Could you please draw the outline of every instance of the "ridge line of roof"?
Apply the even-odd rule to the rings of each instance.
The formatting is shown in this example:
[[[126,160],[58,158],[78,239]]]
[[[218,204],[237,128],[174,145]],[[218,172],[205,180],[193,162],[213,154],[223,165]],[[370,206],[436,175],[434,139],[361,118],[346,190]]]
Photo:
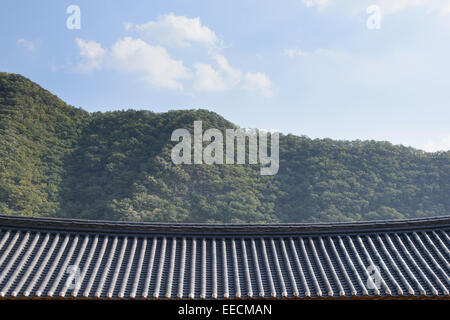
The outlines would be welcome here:
[[[31,217],[0,215],[0,227],[12,227],[34,229],[66,230],[75,231],[89,231],[109,233],[109,232],[122,233],[179,233],[183,234],[226,233],[260,233],[281,234],[301,232],[324,233],[338,233],[348,231],[353,232],[362,231],[366,232],[382,230],[398,230],[424,228],[441,227],[450,226],[450,216],[443,216],[428,218],[421,218],[397,220],[386,220],[351,222],[319,223],[294,223],[272,224],[219,224],[185,223],[164,223],[130,222],[58,218],[42,217]]]

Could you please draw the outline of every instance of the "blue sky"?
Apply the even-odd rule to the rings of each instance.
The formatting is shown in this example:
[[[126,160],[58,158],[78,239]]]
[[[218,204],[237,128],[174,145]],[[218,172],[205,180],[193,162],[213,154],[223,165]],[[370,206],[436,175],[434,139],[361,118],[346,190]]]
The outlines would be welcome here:
[[[261,128],[317,138],[386,140],[431,151],[450,150],[450,92],[449,88],[450,60],[450,0],[300,0],[272,1],[261,0],[193,1],[51,1],[2,0],[0,14],[0,71],[24,74],[72,105],[91,111],[126,109],[146,109],[159,112],[175,109],[205,108],[216,112],[242,127]],[[81,11],[81,29],[68,29],[66,8],[76,4]],[[375,4],[380,28],[368,29],[367,20],[374,21],[373,13],[365,10]]]

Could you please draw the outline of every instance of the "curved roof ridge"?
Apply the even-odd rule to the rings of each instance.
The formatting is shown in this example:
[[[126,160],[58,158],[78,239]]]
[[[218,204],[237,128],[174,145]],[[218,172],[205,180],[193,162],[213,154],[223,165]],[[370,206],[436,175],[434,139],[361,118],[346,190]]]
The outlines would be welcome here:
[[[283,234],[303,232],[308,233],[334,233],[387,230],[429,229],[430,228],[450,226],[450,216],[443,216],[423,218],[348,222],[316,223],[292,223],[270,224],[216,224],[194,223],[175,223],[131,222],[100,220],[92,220],[63,218],[18,216],[0,215],[0,227],[11,227],[33,229],[44,229],[75,231],[115,233],[159,233],[168,234],[179,233],[183,234],[232,233],[260,233]]]

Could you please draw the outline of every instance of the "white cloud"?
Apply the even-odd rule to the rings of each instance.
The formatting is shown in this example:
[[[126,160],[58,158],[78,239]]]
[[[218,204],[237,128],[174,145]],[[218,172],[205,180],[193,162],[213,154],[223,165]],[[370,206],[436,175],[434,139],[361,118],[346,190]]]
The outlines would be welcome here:
[[[394,1],[390,0],[378,0],[373,3],[379,6],[384,14],[394,14],[403,10],[410,8],[421,8],[425,9],[429,12],[435,12],[441,15],[445,15],[450,13],[450,2],[447,0],[398,0]]]
[[[284,52],[285,55],[291,58],[298,56],[309,56],[312,54],[309,52],[307,52],[301,49],[295,49],[289,48],[291,49],[285,49]]]
[[[247,90],[248,91],[256,92],[264,96],[269,97],[273,96],[274,92],[273,94],[272,85],[270,79],[263,73],[259,72],[255,73],[251,73],[249,72],[245,74],[244,81],[243,89]]]
[[[32,41],[24,39],[18,39],[16,42],[18,46],[24,47],[27,50],[31,52],[35,50],[36,49],[36,45],[34,41]]]
[[[87,41],[77,38],[76,42],[79,48],[81,60],[77,66],[78,71],[85,72],[101,69],[105,67],[128,73],[133,73],[139,75],[148,82],[151,86],[168,88],[179,90],[183,90],[183,85],[179,80],[185,79],[189,78],[189,70],[183,65],[182,61],[172,59],[164,48],[159,46],[152,46],[140,39],[134,39],[130,37],[126,37],[116,42],[110,50],[106,50],[98,43],[94,41]]]
[[[189,18],[185,16],[177,16],[172,13],[159,16],[156,21],[150,21],[144,24],[136,25],[134,29],[140,34],[142,38],[148,41],[155,41],[158,43],[164,43],[172,46],[185,47],[190,46],[192,42],[203,44],[209,47],[215,47],[219,42],[219,40],[215,33],[209,28],[201,24],[200,18]]]
[[[116,42],[111,49],[111,56],[114,67],[126,72],[142,74],[145,79],[152,85],[158,87],[163,87],[180,90],[183,90],[183,85],[179,80],[185,79],[189,78],[189,73],[187,68],[183,65],[182,61],[172,59],[164,48],[160,46],[152,46],[140,39],[133,39],[130,36]]]
[[[224,56],[219,54],[216,54],[211,57],[214,59],[218,67],[216,71],[210,64],[196,63],[195,67],[196,69],[196,79],[194,87],[197,91],[224,91],[232,88],[236,86],[241,80],[242,76],[242,72],[238,69],[230,66],[227,60]]]
[[[445,136],[437,139],[432,140],[428,140],[427,143],[422,148],[426,151],[432,152],[441,151],[449,151],[450,149],[450,134],[449,134]]]
[[[195,63],[196,75],[196,79],[194,83],[194,89],[198,91],[225,91],[228,87],[223,78],[211,65],[207,64],[199,63]]]
[[[128,31],[133,29],[134,25],[133,23],[128,22],[124,22],[123,25],[125,30]]]
[[[219,68],[215,69],[209,64],[198,63],[195,65],[196,73],[194,87],[195,90],[200,91],[223,91],[234,88],[238,88],[267,97],[272,97],[274,94],[272,87],[272,83],[268,76],[260,72],[254,73],[248,72],[243,76],[241,71],[239,69],[231,67],[225,57],[219,54],[213,56]]]
[[[163,87],[181,91],[186,86],[197,92],[223,92],[235,88],[248,90],[266,96],[272,96],[271,82],[267,75],[260,73],[247,73],[243,78],[243,73],[239,68],[232,66],[221,52],[223,49],[222,42],[211,29],[203,25],[199,18],[191,18],[170,14],[160,16],[154,21],[150,21],[144,24],[138,25],[127,22],[123,24],[126,30],[138,34],[139,38],[127,37],[117,41],[110,49],[104,49],[98,42],[80,39],[76,40],[79,49],[80,61],[77,67],[78,71],[85,72],[107,68],[138,75],[154,87]],[[193,44],[198,44],[195,49],[196,57],[192,68],[194,72],[191,74],[190,69],[184,65],[183,61],[173,59],[162,45],[166,45],[177,54],[182,54]],[[207,58],[207,62],[201,60]]]
[[[450,14],[450,1],[446,0],[374,0],[356,1],[352,2],[348,1],[326,0],[301,0],[306,7],[315,7],[319,10],[327,9],[332,4],[340,4],[345,8],[349,8],[349,3],[352,7],[354,3],[353,12],[364,10],[365,11],[368,6],[373,5],[379,6],[383,14],[388,15],[397,13],[410,8],[419,8],[424,9],[428,12],[433,12],[443,16],[444,15]]]
[[[93,59],[98,58],[104,55],[106,52],[98,42],[92,41],[86,41],[82,39],[78,38],[77,37],[76,42],[80,49],[80,55],[89,59]]]
[[[213,58],[217,63],[220,69],[224,74],[225,75],[230,86],[234,86],[238,84],[240,82],[242,74],[240,70],[236,68],[231,67],[228,62],[226,58],[222,55],[218,54],[215,54]]]
[[[296,49],[290,48],[284,50],[284,54],[289,57],[291,58],[298,57],[307,57],[315,55],[315,56],[320,55],[326,55],[330,56],[338,54],[337,53],[331,50],[323,49],[318,49],[311,51],[305,51],[301,49],[297,48]]]
[[[86,41],[80,38],[76,38],[76,43],[79,49],[79,53],[81,57],[81,61],[78,65],[78,71],[83,72],[88,72],[92,70],[97,70],[101,68],[103,63],[103,60],[105,56],[106,52],[98,42],[92,41]]]
[[[308,7],[317,7],[318,10],[321,10],[327,7],[331,4],[332,0],[302,0],[303,3]]]

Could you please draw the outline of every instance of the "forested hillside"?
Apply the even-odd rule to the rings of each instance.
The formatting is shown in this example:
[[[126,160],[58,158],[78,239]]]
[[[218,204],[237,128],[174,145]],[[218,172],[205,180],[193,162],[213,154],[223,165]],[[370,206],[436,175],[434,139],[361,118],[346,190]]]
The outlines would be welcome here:
[[[337,141],[329,139],[312,139],[290,135],[280,135],[280,169],[276,176],[261,176],[258,165],[173,165],[169,152],[175,143],[170,141],[171,132],[178,128],[192,129],[194,120],[203,120],[203,129],[216,128],[223,130],[237,127],[215,113],[203,110],[172,111],[165,113],[132,110],[101,113],[90,113],[68,105],[36,84],[19,75],[0,73],[0,214],[46,216],[138,221],[255,223],[349,221],[406,218],[445,215],[450,214],[450,153],[429,153],[384,142],[366,141]]]

